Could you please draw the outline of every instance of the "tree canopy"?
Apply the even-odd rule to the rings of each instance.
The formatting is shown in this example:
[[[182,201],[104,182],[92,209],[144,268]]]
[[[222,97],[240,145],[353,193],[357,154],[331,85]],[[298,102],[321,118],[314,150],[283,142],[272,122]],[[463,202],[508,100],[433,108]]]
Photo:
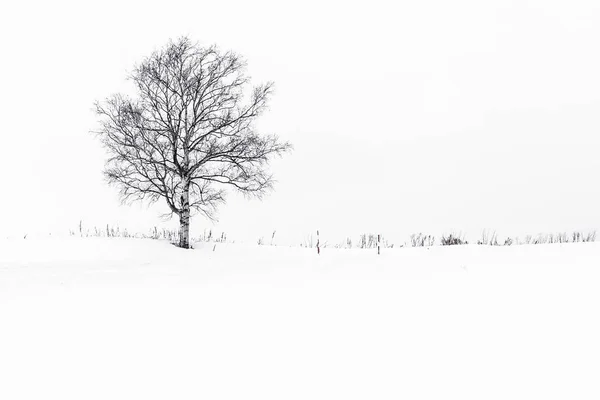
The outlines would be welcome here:
[[[267,170],[269,160],[292,149],[291,143],[280,141],[276,134],[260,134],[255,130],[254,121],[265,111],[274,87],[271,82],[250,88],[244,59],[232,52],[222,52],[215,46],[203,47],[187,38],[182,38],[157,51],[136,66],[130,77],[135,86],[137,97],[116,94],[101,102],[97,102],[95,108],[100,120],[99,136],[109,155],[104,172],[108,181],[118,187],[123,201],[147,200],[153,203],[164,198],[172,214],[179,215],[182,231],[180,245],[189,248],[189,224],[190,212],[195,211],[213,219],[218,205],[225,201],[226,188],[230,187],[247,195],[260,197],[273,186],[273,177]]]

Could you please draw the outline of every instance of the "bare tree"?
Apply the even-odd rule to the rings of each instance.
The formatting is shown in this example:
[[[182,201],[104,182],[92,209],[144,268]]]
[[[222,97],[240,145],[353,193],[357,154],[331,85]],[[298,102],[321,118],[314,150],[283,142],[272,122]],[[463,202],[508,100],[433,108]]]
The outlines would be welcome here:
[[[247,195],[259,197],[272,188],[273,180],[267,169],[268,162],[274,155],[281,155],[293,148],[289,143],[280,141],[276,135],[261,135],[255,131],[253,123],[265,110],[273,85],[269,83],[254,87],[244,96],[250,80],[245,73],[245,62],[233,52],[222,52],[214,46],[205,48],[184,37],[153,53],[134,69],[130,77],[136,89],[137,97],[133,98],[118,94],[95,104],[101,127],[97,132],[110,157],[106,162],[105,174],[109,182],[119,187],[123,202],[142,200],[154,202],[164,198],[170,210],[169,216],[178,215],[180,223],[180,247],[189,248],[189,225],[192,212],[200,212],[210,219],[214,219],[217,206],[225,201],[225,188],[229,186]]]

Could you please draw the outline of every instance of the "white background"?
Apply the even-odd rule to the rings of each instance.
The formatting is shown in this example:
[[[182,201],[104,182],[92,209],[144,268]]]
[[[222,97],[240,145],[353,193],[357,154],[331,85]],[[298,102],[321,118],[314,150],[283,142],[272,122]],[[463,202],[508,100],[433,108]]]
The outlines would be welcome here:
[[[294,3],[274,1],[199,1],[5,2],[0,7],[0,121],[0,234],[4,236],[68,231],[82,220],[86,226],[113,224],[141,231],[161,223],[157,216],[166,211],[165,205],[120,207],[116,190],[105,185],[101,173],[105,155],[90,131],[96,126],[92,103],[117,91],[129,91],[126,75],[144,56],[180,35],[241,53],[249,62],[249,73],[257,83],[275,80],[276,92],[269,111],[258,124],[266,132],[274,132],[295,145],[294,153],[271,164],[278,180],[276,190],[261,203],[234,196],[221,209],[217,226],[197,217],[192,224],[193,236],[207,228],[227,232],[231,239],[254,241],[277,230],[278,243],[299,243],[318,228],[330,243],[367,231],[382,233],[392,241],[403,242],[410,233],[422,231],[437,234],[454,230],[476,236],[485,228],[507,235],[600,227],[599,151],[600,67],[600,5],[595,1],[509,1],[330,2],[310,0]]]

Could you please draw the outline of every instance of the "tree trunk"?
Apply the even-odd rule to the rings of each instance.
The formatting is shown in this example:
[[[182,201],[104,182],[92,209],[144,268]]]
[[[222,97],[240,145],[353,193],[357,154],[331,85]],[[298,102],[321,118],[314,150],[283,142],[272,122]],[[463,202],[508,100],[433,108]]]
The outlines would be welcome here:
[[[180,216],[180,239],[179,246],[186,249],[190,248],[190,237],[189,233],[190,217],[189,191],[189,186],[186,186],[181,197],[182,210]]]

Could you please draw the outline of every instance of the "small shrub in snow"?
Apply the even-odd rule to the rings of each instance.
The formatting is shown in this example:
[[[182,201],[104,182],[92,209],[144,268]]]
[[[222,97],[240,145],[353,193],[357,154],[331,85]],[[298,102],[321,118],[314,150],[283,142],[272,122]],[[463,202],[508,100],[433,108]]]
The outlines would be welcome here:
[[[362,234],[360,237],[359,243],[359,247],[362,249],[368,249],[375,248],[377,247],[378,239],[377,234]],[[383,238],[381,238],[381,239],[383,243]]]
[[[576,243],[579,242],[595,242],[596,238],[596,231],[592,231],[585,234],[581,232],[573,232],[572,235],[572,242]]]
[[[417,233],[419,234],[412,234],[410,237],[410,241],[411,247],[429,247],[434,245],[435,243],[435,237],[431,235],[425,235],[421,233]]]
[[[497,234],[495,231],[490,233],[490,232],[483,230],[481,238],[478,242],[479,245],[485,245],[498,246],[499,244],[497,238]]]
[[[462,235],[457,235],[453,233],[450,234],[446,236],[441,236],[441,245],[445,246],[456,245],[464,245],[469,243],[466,241]]]

